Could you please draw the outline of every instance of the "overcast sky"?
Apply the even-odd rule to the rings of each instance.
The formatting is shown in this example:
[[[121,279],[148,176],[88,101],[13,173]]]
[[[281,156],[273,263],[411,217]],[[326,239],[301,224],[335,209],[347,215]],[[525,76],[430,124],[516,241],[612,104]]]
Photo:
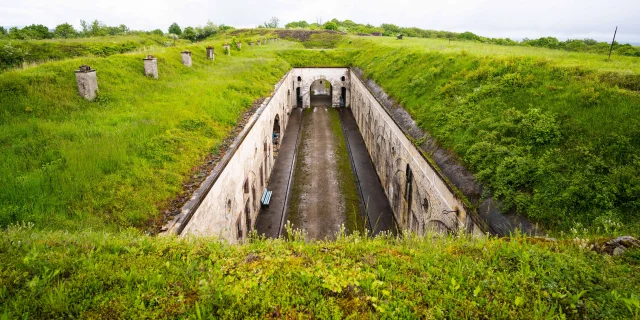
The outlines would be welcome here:
[[[266,1],[252,0],[75,0],[0,0],[0,26],[22,26],[34,23],[51,27],[67,21],[79,28],[79,19],[90,20],[98,19],[109,25],[126,24],[129,28],[139,30],[166,29],[175,20],[181,27],[203,25],[209,20],[217,24],[224,24],[239,27],[254,27],[274,16],[279,17],[282,24],[292,21],[303,20],[314,22],[318,19],[325,21],[335,18],[341,20],[350,19],[356,22],[377,25],[391,23],[403,26],[414,26],[426,29],[447,30],[459,32],[470,31],[480,35],[494,37],[510,37],[514,39],[554,36],[562,40],[569,38],[592,38],[603,41],[610,41],[615,25],[619,26],[618,41],[640,43],[640,0],[445,0],[270,0]]]

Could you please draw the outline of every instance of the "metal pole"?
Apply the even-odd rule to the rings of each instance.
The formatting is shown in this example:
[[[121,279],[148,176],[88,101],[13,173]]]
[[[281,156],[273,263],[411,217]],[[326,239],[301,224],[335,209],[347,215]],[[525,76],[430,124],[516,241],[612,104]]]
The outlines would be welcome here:
[[[613,46],[615,41],[615,39],[617,32],[617,27],[618,29],[617,25],[614,33],[614,35],[610,48],[610,50],[608,58],[610,60],[611,55]]]

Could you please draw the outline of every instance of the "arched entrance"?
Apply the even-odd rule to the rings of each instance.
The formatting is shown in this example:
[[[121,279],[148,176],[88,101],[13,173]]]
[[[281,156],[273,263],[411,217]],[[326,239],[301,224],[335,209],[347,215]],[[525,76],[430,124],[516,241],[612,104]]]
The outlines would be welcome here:
[[[279,114],[276,114],[273,126],[272,141],[274,153],[274,157],[276,155],[280,145],[280,138],[281,134],[280,127],[280,123]]]
[[[332,103],[333,88],[330,82],[325,79],[318,79],[311,84],[310,89],[310,93],[311,107],[331,107]]]

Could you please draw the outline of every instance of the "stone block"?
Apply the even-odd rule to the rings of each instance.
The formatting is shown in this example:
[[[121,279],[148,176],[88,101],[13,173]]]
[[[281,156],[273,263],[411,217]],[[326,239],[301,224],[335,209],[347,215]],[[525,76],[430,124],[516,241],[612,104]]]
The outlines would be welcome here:
[[[147,57],[143,59],[144,65],[144,69],[145,75],[151,77],[155,79],[158,79],[158,73],[157,60],[154,56],[150,55],[147,56]]]
[[[75,71],[79,94],[87,100],[91,101],[95,99],[97,95],[98,88],[96,70],[92,69],[87,65],[82,65],[79,69]]]
[[[191,52],[189,51],[183,51],[182,53],[181,51],[182,62],[184,66],[191,67],[192,65],[192,59]]]

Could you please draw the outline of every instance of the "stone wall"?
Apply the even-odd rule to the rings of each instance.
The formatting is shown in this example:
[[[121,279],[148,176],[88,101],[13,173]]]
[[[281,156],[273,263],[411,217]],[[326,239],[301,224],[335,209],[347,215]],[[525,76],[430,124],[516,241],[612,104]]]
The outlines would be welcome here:
[[[397,222],[402,229],[411,230],[418,234],[424,234],[428,229],[444,232],[464,231],[474,233],[482,233],[476,224],[472,222],[468,215],[469,211],[453,189],[427,159],[423,153],[417,149],[405,133],[367,88],[356,73],[350,75],[350,90],[351,94],[349,103],[386,194],[389,200]]]
[[[211,173],[176,217],[165,228],[168,234],[212,236],[234,243],[247,235],[254,225],[260,208],[260,200],[272,170],[278,148],[274,144],[273,133],[275,118],[279,119],[280,129],[279,141],[282,140],[292,106],[294,106],[293,73],[289,71],[275,87],[273,95],[260,106],[230,147],[225,156]]]
[[[293,93],[295,94],[297,88],[300,88],[302,99],[303,108],[310,108],[310,98],[311,86],[314,81],[322,79],[331,83],[333,91],[332,98],[332,105],[336,107],[340,106],[340,98],[342,87],[347,88],[346,97],[346,102],[348,103],[350,96],[350,83],[351,73],[348,68],[297,68],[292,70],[293,76],[294,74],[292,85],[294,88]]]

